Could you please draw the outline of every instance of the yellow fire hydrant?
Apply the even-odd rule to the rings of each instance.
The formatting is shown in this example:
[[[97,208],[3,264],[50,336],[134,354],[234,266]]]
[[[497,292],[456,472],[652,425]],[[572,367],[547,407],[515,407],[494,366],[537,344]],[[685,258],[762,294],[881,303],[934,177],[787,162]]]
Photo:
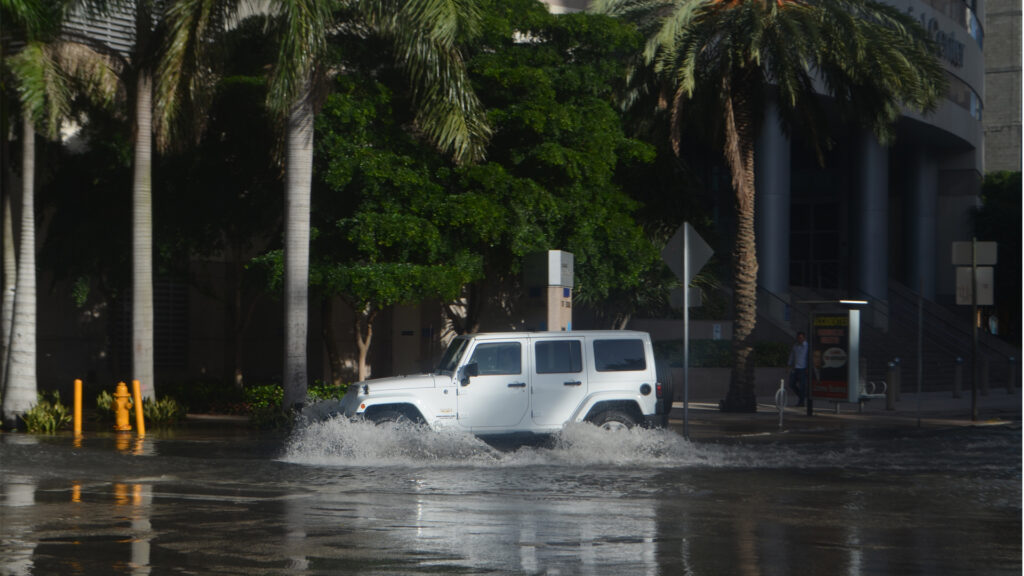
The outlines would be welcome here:
[[[132,400],[126,384],[123,382],[119,382],[113,397],[115,405],[115,425],[114,427],[116,431],[131,431],[129,408]]]

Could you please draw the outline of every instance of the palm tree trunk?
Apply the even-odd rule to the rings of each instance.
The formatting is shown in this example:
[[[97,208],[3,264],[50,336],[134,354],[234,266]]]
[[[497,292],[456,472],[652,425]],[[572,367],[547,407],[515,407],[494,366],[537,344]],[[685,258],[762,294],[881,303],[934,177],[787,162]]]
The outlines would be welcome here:
[[[292,107],[288,117],[287,134],[287,174],[285,208],[284,271],[284,315],[285,327],[284,390],[283,407],[288,410],[305,401],[308,385],[307,350],[310,211],[313,147],[313,110],[307,83],[304,93]]]
[[[16,269],[17,263],[13,230],[13,221],[10,191],[5,191],[3,198],[2,216],[3,220],[2,243],[3,265],[3,278],[2,295],[0,295],[0,398],[3,398],[6,387],[6,379],[11,339],[11,329],[13,322],[13,308],[16,286],[17,273]]]
[[[749,93],[740,88],[733,92],[729,83],[725,82],[723,87],[725,96],[725,157],[730,168],[737,204],[737,227],[733,253],[735,277],[733,350],[734,359],[728,395],[722,405],[722,410],[737,412],[756,412],[756,400],[754,374],[753,348],[750,338],[756,323],[756,294],[758,265],[756,253],[754,210],[755,206],[754,161],[754,145],[752,105]]]
[[[145,70],[140,70],[137,82],[136,109],[136,139],[134,149],[133,184],[133,279],[132,302],[132,338],[133,378],[140,381],[142,396],[155,399],[154,346],[152,215],[152,76]]]
[[[7,386],[3,401],[3,418],[6,425],[16,425],[18,421],[36,402],[37,390],[36,355],[36,285],[35,260],[34,187],[35,131],[30,117],[26,114],[23,119],[22,202],[19,254],[11,339],[10,362],[7,368]]]

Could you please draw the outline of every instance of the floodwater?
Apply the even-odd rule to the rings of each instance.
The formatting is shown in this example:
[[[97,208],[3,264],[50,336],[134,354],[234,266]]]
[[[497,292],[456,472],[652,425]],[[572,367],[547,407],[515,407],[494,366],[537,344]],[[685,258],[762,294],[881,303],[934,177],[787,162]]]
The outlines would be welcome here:
[[[464,434],[333,421],[306,426],[287,437],[256,433],[235,427],[189,427],[168,431],[153,431],[144,439],[99,432],[76,441],[69,435],[0,434],[0,574],[120,575],[203,574],[288,575],[323,574],[768,575],[1021,575],[1021,432],[1019,426],[916,430],[873,430],[811,440],[775,435],[710,442],[690,442],[673,429],[605,432],[587,425],[573,426],[543,446],[491,446]]]

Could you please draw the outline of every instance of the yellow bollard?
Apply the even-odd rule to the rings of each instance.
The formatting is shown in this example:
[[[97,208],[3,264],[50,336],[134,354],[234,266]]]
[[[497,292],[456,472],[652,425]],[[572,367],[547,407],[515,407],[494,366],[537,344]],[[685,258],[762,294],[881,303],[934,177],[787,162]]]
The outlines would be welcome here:
[[[145,436],[143,401],[140,390],[140,382],[137,380],[133,380],[133,389],[138,436]]]
[[[131,396],[128,392],[125,382],[119,382],[113,397],[115,405],[115,430],[120,431],[130,431],[131,429],[129,412],[128,407],[131,400]]]
[[[76,437],[81,435],[82,429],[82,381],[79,379],[74,379],[74,420],[73,424],[74,434]]]

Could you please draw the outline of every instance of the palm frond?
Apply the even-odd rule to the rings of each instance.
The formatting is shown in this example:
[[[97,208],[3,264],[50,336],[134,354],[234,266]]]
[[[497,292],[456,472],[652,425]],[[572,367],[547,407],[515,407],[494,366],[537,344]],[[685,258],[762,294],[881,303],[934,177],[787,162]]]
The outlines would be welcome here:
[[[286,115],[300,98],[307,97],[316,64],[325,50],[328,30],[332,23],[332,2],[324,0],[278,0],[275,14],[280,26],[280,41],[277,61],[272,71],[268,95],[268,105],[281,116]]]
[[[17,81],[17,90],[24,114],[32,119],[33,125],[42,126],[48,135],[54,136],[59,132],[60,120],[69,114],[72,94],[69,84],[46,44],[41,42],[30,42],[18,53],[9,59],[9,64]]]

